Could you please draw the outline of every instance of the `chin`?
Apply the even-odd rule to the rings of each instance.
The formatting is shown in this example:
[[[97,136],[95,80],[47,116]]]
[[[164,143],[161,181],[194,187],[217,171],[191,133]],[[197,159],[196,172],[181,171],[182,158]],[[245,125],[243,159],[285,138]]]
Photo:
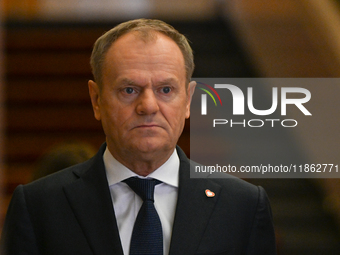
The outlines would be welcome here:
[[[176,146],[171,146],[168,142],[164,141],[162,143],[162,139],[157,139],[157,141],[155,142],[146,141],[139,144],[136,148],[137,151],[144,153],[161,153],[170,150]]]

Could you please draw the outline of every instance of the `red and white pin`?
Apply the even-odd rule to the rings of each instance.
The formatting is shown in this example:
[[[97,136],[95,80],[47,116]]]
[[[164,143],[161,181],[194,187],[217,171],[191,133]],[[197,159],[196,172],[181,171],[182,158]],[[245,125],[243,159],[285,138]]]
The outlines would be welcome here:
[[[206,189],[205,192],[206,196],[209,197],[214,197],[215,195],[216,194],[208,189]]]

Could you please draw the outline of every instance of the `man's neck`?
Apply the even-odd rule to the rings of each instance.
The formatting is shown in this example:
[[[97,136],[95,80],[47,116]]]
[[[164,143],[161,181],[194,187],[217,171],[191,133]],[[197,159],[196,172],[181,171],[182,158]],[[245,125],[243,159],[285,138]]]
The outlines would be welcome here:
[[[126,167],[138,175],[142,176],[146,176],[152,173],[166,162],[170,157],[174,151],[174,149],[164,152],[165,151],[160,151],[144,153],[141,152],[137,153],[126,153],[122,154],[120,153],[116,153],[108,147],[110,152],[115,159]]]

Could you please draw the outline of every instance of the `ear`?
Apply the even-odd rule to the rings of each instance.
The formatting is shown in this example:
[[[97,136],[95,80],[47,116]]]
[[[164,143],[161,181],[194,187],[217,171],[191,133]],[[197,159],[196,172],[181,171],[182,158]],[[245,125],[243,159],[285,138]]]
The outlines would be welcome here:
[[[93,109],[95,118],[99,121],[101,119],[100,108],[100,91],[98,85],[94,81],[90,80],[89,80],[88,84],[89,90],[89,92]]]
[[[186,118],[189,118],[190,116],[190,108],[192,97],[194,93],[196,85],[196,82],[195,81],[191,81],[188,86],[187,91],[187,97],[186,114]]]

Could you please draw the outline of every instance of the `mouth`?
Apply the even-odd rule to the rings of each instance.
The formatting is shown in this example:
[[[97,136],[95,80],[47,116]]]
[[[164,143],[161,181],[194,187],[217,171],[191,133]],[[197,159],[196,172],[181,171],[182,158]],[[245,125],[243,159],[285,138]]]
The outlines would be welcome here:
[[[134,128],[152,128],[161,127],[159,125],[153,124],[146,124],[142,125],[139,125]]]

